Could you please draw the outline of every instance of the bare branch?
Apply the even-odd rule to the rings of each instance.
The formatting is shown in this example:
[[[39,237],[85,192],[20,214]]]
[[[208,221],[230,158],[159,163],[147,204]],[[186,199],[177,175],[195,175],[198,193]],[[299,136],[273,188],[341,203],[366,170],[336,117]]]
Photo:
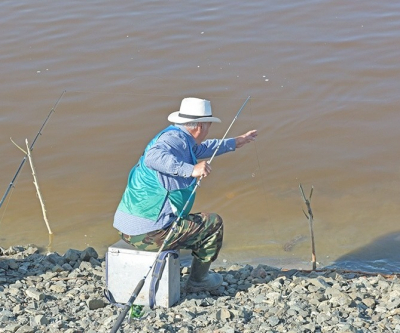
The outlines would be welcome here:
[[[32,158],[31,156],[31,152],[28,144],[28,140],[26,139],[25,141],[27,148],[28,153],[27,153],[29,160],[31,168],[34,181],[33,182],[36,188],[37,195],[39,199],[41,206],[44,219],[46,225],[50,236],[51,234],[52,236],[52,231],[51,231],[47,217],[45,206],[42,197],[37,180],[35,170],[33,164]]]
[[[315,245],[314,241],[313,222],[313,215],[310,203],[313,191],[313,187],[311,187],[310,196],[309,194],[309,199],[306,199],[302,185],[300,184],[299,186],[301,194],[302,197],[307,207],[308,212],[308,216],[304,210],[303,211],[304,215],[305,215],[309,222],[310,233],[311,237],[312,255],[312,264],[313,270],[316,270],[316,262]]]
[[[11,137],[10,138],[11,142],[19,149],[26,155],[28,155],[28,153],[17,144],[13,141]]]

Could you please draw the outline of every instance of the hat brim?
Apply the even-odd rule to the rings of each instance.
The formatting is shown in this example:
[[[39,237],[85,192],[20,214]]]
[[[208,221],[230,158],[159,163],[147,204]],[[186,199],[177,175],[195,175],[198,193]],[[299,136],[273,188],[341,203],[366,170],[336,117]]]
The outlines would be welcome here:
[[[215,117],[206,117],[192,118],[188,118],[182,117],[179,115],[180,111],[178,111],[171,113],[168,117],[168,121],[170,121],[172,123],[182,124],[194,122],[210,122],[221,123],[221,121],[219,118]]]

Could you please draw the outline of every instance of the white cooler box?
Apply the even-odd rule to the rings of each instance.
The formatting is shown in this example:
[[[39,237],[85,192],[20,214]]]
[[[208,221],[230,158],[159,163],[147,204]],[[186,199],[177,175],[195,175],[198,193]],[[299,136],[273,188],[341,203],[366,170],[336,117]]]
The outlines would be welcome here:
[[[120,240],[108,248],[106,259],[106,283],[110,298],[117,303],[127,303],[138,283],[148,272],[150,267],[155,261],[157,256],[157,252],[138,251],[124,241]],[[179,255],[176,259],[173,255],[168,255],[166,261],[163,273],[159,283],[155,299],[157,306],[166,307],[170,307],[180,300],[180,266]],[[144,285],[134,303],[140,305],[149,305],[149,290],[152,277],[152,270],[147,277]]]

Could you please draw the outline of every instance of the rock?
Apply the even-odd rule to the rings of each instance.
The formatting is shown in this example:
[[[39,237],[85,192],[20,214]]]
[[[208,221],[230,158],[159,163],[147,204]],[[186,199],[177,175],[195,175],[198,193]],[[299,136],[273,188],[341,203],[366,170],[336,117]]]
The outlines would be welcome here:
[[[27,325],[25,325],[17,329],[18,330],[14,333],[34,333],[36,330],[33,328]]]
[[[86,261],[82,261],[79,266],[79,269],[82,271],[86,271],[91,270],[92,266],[91,263]]]
[[[63,270],[63,269],[60,265],[56,264],[58,265],[53,266],[51,269],[52,272],[62,272]]]
[[[265,265],[259,265],[254,268],[249,265],[233,265],[228,268],[215,268],[224,278],[223,284],[217,291],[188,294],[183,289],[179,303],[169,309],[144,307],[144,316],[139,320],[123,321],[119,333],[133,332],[220,333],[242,332],[246,333],[261,332],[275,333],[330,332],[400,332],[400,279],[393,277],[388,278],[377,275],[361,276],[355,273],[325,272],[280,271]],[[108,304],[103,295],[105,284],[105,258],[100,258],[89,248],[84,251],[70,250],[63,256],[54,253],[46,256],[37,253],[27,256],[27,250],[17,248],[9,251],[12,255],[5,260],[8,264],[0,264],[0,276],[6,280],[0,288],[0,332],[93,333],[108,333],[121,312],[121,308]],[[180,281],[183,286],[188,276],[184,276]]]
[[[40,292],[34,288],[28,288],[26,291],[26,295],[38,301],[40,301],[44,299],[46,295]]]
[[[218,309],[216,313],[216,319],[219,320],[226,321],[231,319],[232,313],[227,309]]]
[[[81,252],[77,250],[73,249],[68,249],[64,255],[64,257],[65,261],[69,263],[70,262],[75,262],[80,258]]]
[[[270,316],[272,317],[268,318],[267,322],[272,326],[270,327],[274,327],[278,325],[280,321],[278,317],[276,316]]]
[[[268,275],[267,272],[262,265],[258,265],[254,270],[252,270],[251,275],[254,279],[255,278],[265,279],[267,276]]]
[[[3,250],[4,255],[8,256],[10,255],[14,255],[20,252],[22,252],[26,249],[24,247],[16,246],[12,246],[7,249],[8,250]]]
[[[4,331],[7,332],[11,332],[13,333],[17,331],[21,326],[21,325],[17,323],[13,323],[11,324],[7,324],[9,325],[5,326]]]
[[[311,278],[309,281],[309,283],[318,288],[324,290],[328,288],[331,288],[331,285],[326,282],[322,277],[318,277],[320,278]]]
[[[400,305],[400,299],[398,298],[394,299],[392,299],[392,300],[388,302],[387,307],[390,310],[392,310],[399,307]]]
[[[101,308],[103,308],[105,305],[104,301],[101,299],[91,299],[87,301],[87,304],[90,310],[95,310]]]
[[[68,263],[66,263],[61,266],[62,268],[62,270],[67,271],[72,271],[73,269],[73,267]]]
[[[375,299],[371,298],[366,298],[362,300],[362,303],[366,305],[367,308],[374,308],[376,303]]]
[[[47,255],[46,260],[55,265],[59,265],[61,266],[63,265],[65,261],[64,257],[61,256],[57,253],[51,253]]]
[[[17,270],[19,267],[18,263],[14,260],[10,260],[8,263],[9,268],[13,270]]]
[[[43,315],[39,315],[35,316],[34,320],[36,324],[41,326],[44,325],[48,325],[49,323],[48,319]]]
[[[1,261],[0,259],[0,269],[5,271],[6,270],[9,268],[9,264],[8,261],[5,260]]]
[[[90,257],[89,261],[92,266],[92,267],[101,266],[101,262],[96,259],[97,258],[91,257]]]
[[[24,251],[25,255],[30,256],[34,255],[32,254],[37,254],[39,252],[37,247],[32,245],[31,245],[25,250]]]
[[[91,247],[89,247],[84,250],[84,251],[81,252],[80,259],[83,261],[88,261],[92,258],[96,259],[98,258],[98,254],[95,250],[95,249]]]
[[[50,285],[50,290],[56,293],[63,293],[67,290],[67,286],[63,282],[60,282],[56,283],[51,286]]]

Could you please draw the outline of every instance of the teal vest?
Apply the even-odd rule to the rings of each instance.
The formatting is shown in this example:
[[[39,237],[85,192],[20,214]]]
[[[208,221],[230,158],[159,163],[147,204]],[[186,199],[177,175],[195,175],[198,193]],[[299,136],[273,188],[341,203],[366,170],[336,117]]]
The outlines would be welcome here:
[[[184,217],[188,215],[193,205],[195,198],[195,193],[191,196],[196,183],[196,177],[187,188],[176,190],[168,191],[160,183],[158,177],[158,172],[147,167],[144,162],[144,158],[145,154],[154,144],[163,133],[172,130],[176,130],[180,131],[180,129],[171,125],[156,135],[147,146],[143,154],[140,158],[138,162],[131,171],[128,178],[128,183],[118,207],[118,210],[128,214],[154,221],[157,221],[166,200],[168,199],[174,214],[178,216]],[[196,164],[197,160],[190,146],[190,151],[193,159],[193,163]],[[189,198],[191,198],[184,212],[181,212]]]

